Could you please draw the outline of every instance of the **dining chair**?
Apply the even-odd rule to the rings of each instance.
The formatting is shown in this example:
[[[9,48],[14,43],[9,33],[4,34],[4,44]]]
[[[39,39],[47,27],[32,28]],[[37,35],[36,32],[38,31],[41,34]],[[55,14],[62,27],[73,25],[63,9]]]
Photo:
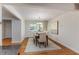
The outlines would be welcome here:
[[[40,34],[39,32],[38,44],[40,48],[41,46],[42,45],[45,47],[47,47],[47,42],[46,33],[45,32],[41,32]]]

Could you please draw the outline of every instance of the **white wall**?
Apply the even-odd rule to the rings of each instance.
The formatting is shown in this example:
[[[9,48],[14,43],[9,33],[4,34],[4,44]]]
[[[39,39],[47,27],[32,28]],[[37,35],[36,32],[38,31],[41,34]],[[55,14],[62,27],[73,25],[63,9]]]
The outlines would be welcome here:
[[[24,20],[18,12],[14,7],[15,6],[3,4],[3,8],[4,6],[3,11],[3,19],[7,19],[12,20],[12,36],[13,42],[17,42],[16,43],[21,41],[21,39],[24,39],[24,32],[25,34],[24,29],[25,25],[24,27],[24,21],[22,20]],[[8,12],[8,16],[7,14]],[[4,10],[5,9],[7,10]]]
[[[2,7],[2,19],[11,20],[12,18],[19,19],[15,16],[4,7]]]
[[[19,20],[14,20],[16,19],[12,20],[12,41],[16,43],[19,42],[20,42],[21,38],[21,21]]]
[[[2,24],[0,24],[0,45],[2,45]],[[0,3],[0,22],[2,22],[2,7]]]
[[[73,50],[78,53],[79,53],[79,45],[78,47],[79,43],[79,11],[73,11],[66,13],[63,15],[62,15],[51,21],[51,23],[55,20],[59,20],[59,35],[49,34],[50,37],[64,45],[69,48]],[[50,22],[49,21],[49,23],[50,23]]]
[[[7,20],[9,19],[4,20],[4,19],[2,20],[6,22],[3,22],[2,26],[3,24],[3,38],[7,38],[8,37],[12,38],[12,42],[15,43],[17,43],[21,41],[21,20],[15,19],[12,18],[12,19]],[[10,20],[11,22],[12,23],[9,22]]]
[[[23,41],[25,37],[25,21],[23,20],[21,20],[21,41]]]
[[[4,7],[10,12],[17,17],[17,18],[22,19],[21,15],[17,12],[19,11],[15,11],[17,10],[11,5],[5,5],[4,3],[3,7]]]
[[[57,20],[51,20],[53,21],[49,21],[47,29],[49,31],[53,30],[57,30]]]

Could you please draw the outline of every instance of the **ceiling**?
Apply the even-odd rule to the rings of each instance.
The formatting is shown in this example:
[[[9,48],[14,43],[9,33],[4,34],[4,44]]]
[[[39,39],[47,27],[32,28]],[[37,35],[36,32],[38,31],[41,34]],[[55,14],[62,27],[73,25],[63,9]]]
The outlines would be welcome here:
[[[57,17],[57,16],[62,15],[62,14],[72,10],[75,10],[74,5],[73,3],[17,3],[19,4],[15,3],[11,4],[12,3],[8,4],[10,3],[4,5],[9,5],[13,6],[16,10],[22,17],[23,19],[28,20],[50,20]]]

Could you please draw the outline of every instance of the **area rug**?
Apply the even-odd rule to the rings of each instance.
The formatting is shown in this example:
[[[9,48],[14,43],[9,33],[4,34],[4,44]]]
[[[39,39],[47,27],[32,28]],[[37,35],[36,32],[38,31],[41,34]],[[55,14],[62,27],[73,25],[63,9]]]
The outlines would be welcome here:
[[[44,47],[39,48],[39,46],[37,46],[33,43],[33,39],[29,39],[26,47],[25,52],[33,52],[46,51],[51,50],[55,50],[62,49],[54,43],[52,41],[48,40],[48,46],[46,48]]]

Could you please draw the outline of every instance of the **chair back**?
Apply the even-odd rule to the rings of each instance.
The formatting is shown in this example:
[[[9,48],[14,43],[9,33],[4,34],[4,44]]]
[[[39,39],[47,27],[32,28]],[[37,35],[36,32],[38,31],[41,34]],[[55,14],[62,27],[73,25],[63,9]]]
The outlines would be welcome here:
[[[41,42],[46,42],[46,33],[45,32],[41,32],[40,34],[39,32],[39,37],[38,41]]]

